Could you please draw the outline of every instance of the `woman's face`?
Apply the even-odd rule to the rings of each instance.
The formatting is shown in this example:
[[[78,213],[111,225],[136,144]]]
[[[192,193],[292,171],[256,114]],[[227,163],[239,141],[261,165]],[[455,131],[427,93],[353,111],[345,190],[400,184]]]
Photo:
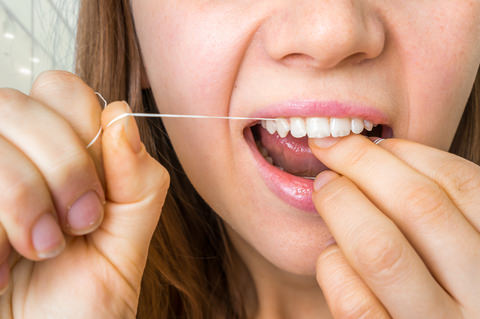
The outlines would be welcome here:
[[[280,117],[359,117],[392,127],[394,137],[412,140],[445,150],[449,149],[474,81],[480,61],[480,0],[381,1],[377,0],[269,1],[161,0],[134,0],[132,4],[135,22],[148,79],[161,113]],[[165,119],[164,123],[180,161],[194,186],[207,203],[226,221],[229,231],[242,255],[247,258],[265,259],[277,267],[290,273],[308,275],[314,274],[316,259],[331,237],[320,216],[311,212],[311,181],[276,169],[259,156],[248,120],[192,119]],[[282,140],[257,126],[253,129],[277,161],[290,168],[310,162],[308,151],[303,148],[306,138],[296,139],[290,136]]]

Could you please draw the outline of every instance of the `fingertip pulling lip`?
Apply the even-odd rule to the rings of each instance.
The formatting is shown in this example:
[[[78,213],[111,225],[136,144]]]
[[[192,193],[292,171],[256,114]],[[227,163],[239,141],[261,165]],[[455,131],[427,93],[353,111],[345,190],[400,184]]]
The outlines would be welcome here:
[[[292,100],[281,103],[273,104],[253,112],[247,116],[254,118],[270,118],[274,119],[282,117],[317,117],[358,118],[372,122],[375,125],[385,125],[389,126],[390,121],[386,113],[377,108],[356,102],[323,101],[313,100]],[[244,122],[244,127],[243,134],[251,150],[259,172],[267,187],[278,197],[288,204],[296,208],[309,213],[317,214],[312,198],[313,188],[313,181],[290,174],[271,165],[265,160],[258,150],[250,127],[258,124],[258,120],[251,119]]]
[[[384,112],[377,108],[356,102],[347,102],[345,103],[337,101],[299,100],[292,100],[284,102],[270,105],[249,114],[249,117],[264,118],[293,117],[311,117],[315,116],[320,117],[334,117],[343,118],[347,117],[354,118],[359,118],[370,121],[375,124],[381,124],[390,125],[388,116]],[[246,126],[253,126],[257,121],[252,120],[247,122],[246,121]]]

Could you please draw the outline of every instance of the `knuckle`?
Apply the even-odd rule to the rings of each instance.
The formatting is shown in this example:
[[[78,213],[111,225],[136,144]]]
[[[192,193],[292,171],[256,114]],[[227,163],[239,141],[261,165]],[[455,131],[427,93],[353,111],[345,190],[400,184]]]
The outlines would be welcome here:
[[[347,159],[348,163],[346,164],[354,167],[360,165],[363,163],[368,162],[367,159],[370,149],[369,147],[350,147],[352,148],[348,148],[348,151],[343,158]]]
[[[328,210],[334,210],[339,204],[339,197],[348,190],[349,182],[347,178],[343,176],[341,176],[329,182],[320,189],[317,194],[315,201],[318,207],[318,208]]]
[[[476,173],[478,174],[470,174],[455,178],[454,181],[454,187],[459,193],[463,193],[478,192],[480,189],[480,174]]]
[[[26,97],[23,93],[15,89],[11,88],[0,88],[0,107],[5,108],[11,106],[16,103],[20,101],[25,101]]]
[[[65,181],[71,180],[73,178],[83,177],[88,175],[95,169],[92,160],[88,154],[83,150],[77,148],[73,148],[75,149],[70,149],[62,154],[62,155],[51,161],[46,170],[45,174],[48,175],[59,176],[63,176]]]
[[[41,73],[36,79],[32,86],[31,94],[37,93],[39,91],[48,90],[62,90],[70,87],[81,81],[79,77],[67,71],[57,70],[49,70]]]
[[[153,171],[155,176],[153,178],[158,182],[155,184],[161,186],[156,188],[158,189],[162,192],[169,188],[171,181],[171,177],[167,169],[150,155],[148,152],[144,152],[144,155],[148,157],[150,162],[153,163],[154,169],[151,171]]]
[[[9,220],[8,224],[17,226],[14,227],[22,227],[26,224],[26,219],[23,213],[22,209],[34,210],[27,213],[30,215],[37,215],[38,212],[47,210],[41,200],[34,200],[38,197],[35,194],[35,186],[25,178],[23,178],[18,181],[9,185],[9,187],[2,187],[2,193],[0,201],[2,208],[5,213],[5,218]]]
[[[159,187],[156,188],[161,195],[162,199],[168,191],[171,182],[170,175],[167,170],[163,166],[159,165],[160,166],[158,172],[158,180],[160,184]]]
[[[406,188],[407,192],[403,200],[404,212],[403,216],[408,223],[419,223],[438,224],[448,218],[447,200],[446,196],[439,186],[433,182],[431,183],[419,183]]]
[[[368,318],[372,318],[371,314],[372,306],[369,298],[365,298],[363,295],[358,293],[354,291],[355,292],[349,292],[338,294],[338,298],[336,298],[334,309],[336,314],[335,318],[349,319]]]
[[[94,91],[81,78],[76,75],[66,71],[46,71],[39,75],[33,85],[30,94],[38,99],[45,101],[49,101],[47,106],[55,111],[72,125],[75,130],[87,134],[95,134],[98,130],[98,121],[101,115],[102,110]],[[65,101],[74,101],[74,103],[65,104]],[[55,99],[51,99],[54,95]]]
[[[10,202],[14,203],[21,202],[25,202],[30,196],[32,191],[32,187],[31,183],[26,181],[22,179],[15,183],[12,183],[7,189],[3,189],[3,195],[4,201],[6,198]]]
[[[463,193],[478,192],[480,189],[480,167],[473,163],[462,159],[448,164],[448,168],[442,170],[447,178],[447,188],[453,190],[458,193]]]
[[[405,269],[405,245],[401,242],[400,238],[396,237],[384,230],[380,231],[370,231],[363,236],[367,237],[358,239],[359,244],[354,247],[354,254],[361,269],[367,273],[370,278],[380,280],[385,284],[396,282],[400,277]]]

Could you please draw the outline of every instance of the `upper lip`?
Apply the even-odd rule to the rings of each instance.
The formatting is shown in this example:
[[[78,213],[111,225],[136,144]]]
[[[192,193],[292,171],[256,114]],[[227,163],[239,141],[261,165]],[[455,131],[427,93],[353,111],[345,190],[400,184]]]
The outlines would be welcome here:
[[[382,124],[389,125],[389,120],[387,115],[382,111],[377,108],[366,105],[361,103],[353,102],[325,101],[311,100],[293,100],[267,106],[251,113],[248,117],[261,118],[298,117],[316,117],[359,118],[370,121],[374,124]],[[245,126],[250,126],[259,121],[257,120],[249,120]]]

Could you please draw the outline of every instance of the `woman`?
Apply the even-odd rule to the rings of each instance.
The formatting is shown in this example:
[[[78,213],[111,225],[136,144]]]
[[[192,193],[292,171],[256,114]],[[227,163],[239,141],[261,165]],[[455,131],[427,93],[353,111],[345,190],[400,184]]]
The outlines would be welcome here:
[[[391,1],[235,1],[82,1],[78,39],[77,73],[87,84],[70,74],[52,72],[39,76],[28,97],[11,90],[1,90],[2,111],[2,202],[3,248],[1,277],[5,286],[10,268],[11,283],[1,299],[4,317],[134,317],[145,318],[308,318],[312,317],[475,318],[479,313],[479,250],[480,136],[479,125],[480,1],[414,1],[398,3]],[[127,100],[134,111],[283,118],[273,122],[175,119],[138,120],[144,148],[132,117],[106,128],[108,122],[131,109],[121,102],[111,103],[102,113],[93,90],[101,92],[109,101]],[[101,142],[88,151],[84,147],[97,133],[100,119],[105,130]],[[363,128],[363,135],[392,138],[375,143],[358,133]],[[333,138],[318,133],[325,119]]]

